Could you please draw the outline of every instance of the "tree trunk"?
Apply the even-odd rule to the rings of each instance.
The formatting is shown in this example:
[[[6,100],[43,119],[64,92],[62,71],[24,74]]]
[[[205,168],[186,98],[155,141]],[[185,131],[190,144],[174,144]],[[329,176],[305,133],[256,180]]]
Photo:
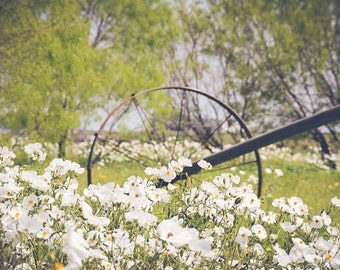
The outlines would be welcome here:
[[[322,132],[321,132],[317,129],[315,129],[310,131],[314,140],[319,144],[321,148],[322,158],[324,159],[326,158],[327,160],[327,166],[334,169],[336,168],[336,166],[335,162],[325,157],[325,155],[330,155],[331,153],[329,149],[329,146],[325,137]]]
[[[68,132],[66,130],[65,133],[60,138],[58,142],[58,157],[61,158],[65,158],[66,154],[66,144],[67,136]]]

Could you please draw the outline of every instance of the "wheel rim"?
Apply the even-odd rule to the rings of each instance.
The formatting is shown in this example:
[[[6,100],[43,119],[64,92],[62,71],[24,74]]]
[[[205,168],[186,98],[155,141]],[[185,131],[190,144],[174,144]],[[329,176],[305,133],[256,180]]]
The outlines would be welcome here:
[[[182,156],[196,161],[236,143],[252,137],[251,132],[238,114],[230,107],[218,99],[198,89],[176,86],[169,86],[165,87],[155,88],[135,93],[123,101],[110,112],[95,135],[88,160],[88,184],[92,183],[91,168],[103,160],[112,160],[112,167],[120,161],[131,161],[142,168],[155,167],[160,164],[165,165],[171,160],[175,160]],[[231,166],[241,166],[246,164],[255,163],[258,177],[258,196],[261,196],[262,182],[262,168],[259,154],[257,150],[252,153],[252,158],[243,156],[237,162],[223,161],[214,169],[221,170]]]

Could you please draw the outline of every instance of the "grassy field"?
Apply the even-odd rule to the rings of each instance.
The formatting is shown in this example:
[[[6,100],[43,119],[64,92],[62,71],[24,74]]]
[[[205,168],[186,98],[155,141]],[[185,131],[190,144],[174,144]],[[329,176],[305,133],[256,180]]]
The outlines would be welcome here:
[[[332,197],[340,195],[340,171],[332,170],[324,170],[312,165],[308,164],[284,163],[277,164],[269,161],[264,164],[270,167],[279,167],[285,174],[281,177],[277,178],[271,175],[265,174],[262,194],[265,205],[269,205],[274,198],[296,196],[301,197],[313,213],[317,214],[328,205]]]
[[[331,169],[327,170],[319,168],[317,165],[291,159],[290,156],[286,157],[278,157],[283,153],[271,148],[269,150],[270,156],[261,153],[263,172],[263,177],[262,200],[264,209],[270,209],[272,200],[276,198],[296,196],[301,197],[313,213],[317,214],[326,207],[332,197],[336,196],[340,199],[340,170]],[[129,176],[136,175],[145,178],[144,168],[136,166],[136,163],[127,161],[107,166],[94,166],[92,173],[92,184],[101,183],[114,182],[121,185],[126,181]],[[192,176],[191,185],[198,185],[203,181],[211,179],[215,176],[225,172],[235,174],[239,174],[241,178],[241,183],[248,183],[247,179],[252,174],[256,175],[256,166],[246,166],[238,167],[237,165],[235,170],[227,169]],[[310,154],[310,148],[311,143],[304,140],[298,140],[298,144],[292,140],[285,144],[295,153]],[[81,166],[86,167],[86,157],[73,156],[67,158],[73,161],[81,164]],[[80,192],[87,186],[87,174],[86,172],[79,178]],[[283,176],[277,177],[273,172],[270,174],[266,172],[267,167],[272,170],[279,169],[283,171]],[[278,148],[285,145],[280,144]],[[253,183],[255,189],[257,185]]]
[[[110,163],[102,162],[102,166],[93,168],[93,184],[115,182],[124,188],[110,185],[93,187],[80,196],[87,183],[86,175],[74,158],[45,160],[41,144],[33,144],[24,149],[30,160],[21,159],[21,165],[13,165],[11,159],[15,156],[6,149],[2,153],[2,163],[1,199],[4,203],[1,226],[0,261],[5,263],[1,269],[7,269],[9,265],[22,265],[30,263],[34,269],[53,269],[70,263],[70,255],[81,252],[83,269],[97,269],[119,263],[122,269],[130,268],[128,261],[152,269],[164,269],[165,265],[178,269],[185,269],[194,261],[193,269],[213,268],[218,269],[276,269],[281,266],[305,269],[339,268],[338,236],[340,221],[338,202],[334,199],[332,208],[327,207],[330,200],[339,194],[340,171],[327,169],[318,157],[318,152],[292,155],[289,149],[271,148],[262,153],[264,179],[262,205],[250,188],[251,183],[256,187],[256,167],[253,162],[242,166],[238,161],[249,161],[248,156],[229,162],[229,166],[217,171],[218,166],[177,182],[177,189],[162,190],[147,181],[138,181],[135,177],[124,183],[129,176],[135,175],[146,178],[144,171],[129,160],[117,162],[116,156],[111,155]],[[206,182],[223,173],[234,174],[214,185]],[[276,208],[270,205],[273,200],[283,196],[287,198]],[[174,171],[154,170],[165,179]],[[297,199],[290,196],[301,197],[309,209]],[[79,190],[74,177],[78,178],[81,185]],[[78,158],[83,168],[86,162],[82,161],[79,154]],[[296,249],[301,253],[296,261]],[[188,160],[178,159],[182,165]],[[303,256],[305,251],[312,259]],[[330,210],[320,215],[323,209]],[[186,263],[190,254],[190,264]],[[29,253],[20,251],[27,249]]]
[[[322,169],[313,164],[303,162],[291,161],[274,158],[265,160],[262,165],[263,169],[263,177],[262,200],[264,209],[270,209],[272,200],[276,198],[296,196],[301,197],[315,215],[328,205],[332,197],[336,196],[340,197],[340,170],[328,170]],[[94,167],[92,173],[92,183],[99,183],[103,184],[109,182],[114,182],[121,185],[124,183],[128,176],[135,175],[144,178],[146,176],[142,169],[132,163],[124,162],[111,167]],[[254,167],[236,167],[233,169],[228,169],[192,176],[191,185],[199,185],[202,181],[211,179],[215,176],[225,172],[240,175],[241,183],[248,183],[249,175],[255,174],[256,168]],[[79,179],[81,190],[87,186],[87,176],[85,172]],[[274,169],[279,169],[283,172],[283,176],[275,176]],[[258,186],[253,183],[254,189]],[[269,168],[273,173],[268,173]],[[182,185],[181,181],[176,185]]]

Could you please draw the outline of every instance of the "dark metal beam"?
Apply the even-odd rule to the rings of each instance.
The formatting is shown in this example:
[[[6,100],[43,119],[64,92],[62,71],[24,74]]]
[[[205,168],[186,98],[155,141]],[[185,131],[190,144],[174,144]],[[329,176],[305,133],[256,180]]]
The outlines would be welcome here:
[[[269,145],[286,139],[293,136],[316,128],[336,121],[340,120],[340,105],[336,106],[323,112],[318,113],[308,117],[297,120],[287,125],[282,127],[255,137],[248,139],[247,141],[236,144],[226,149],[206,157],[205,160],[209,162],[214,166],[224,162],[254,151]],[[199,172],[201,169],[197,164],[197,162],[194,162],[192,167],[185,167],[183,173],[186,174],[191,175]],[[174,181],[178,180],[183,179],[183,175],[175,179]]]

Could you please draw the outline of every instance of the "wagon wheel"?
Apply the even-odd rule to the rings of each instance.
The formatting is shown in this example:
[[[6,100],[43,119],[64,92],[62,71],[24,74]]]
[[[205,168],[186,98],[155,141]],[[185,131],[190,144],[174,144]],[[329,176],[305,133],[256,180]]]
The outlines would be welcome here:
[[[165,165],[172,160],[176,160],[180,157],[185,157],[197,161],[252,136],[249,130],[243,121],[230,107],[211,95],[196,89],[176,86],[177,87],[164,87],[151,89],[133,94],[114,108],[104,121],[95,136],[91,149],[88,161],[88,184],[91,184],[91,176],[92,168],[100,164],[110,166],[124,165],[117,170],[120,174],[122,168],[129,168],[130,162],[134,163],[133,168],[139,168],[144,171],[145,167],[156,167],[160,164]],[[226,160],[213,167],[213,170],[220,170],[230,167],[255,164],[258,178],[258,195],[261,195],[262,175],[261,163],[259,154],[257,150],[252,153],[230,161]]]

